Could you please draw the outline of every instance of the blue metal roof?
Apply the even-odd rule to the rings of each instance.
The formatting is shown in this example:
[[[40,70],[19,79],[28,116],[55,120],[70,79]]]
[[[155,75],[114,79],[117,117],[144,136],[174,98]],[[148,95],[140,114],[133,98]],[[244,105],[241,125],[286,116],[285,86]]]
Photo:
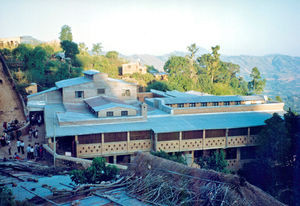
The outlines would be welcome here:
[[[94,81],[90,79],[85,77],[76,77],[78,78],[73,78],[59,81],[55,83],[56,87],[59,88],[67,87],[81,84],[86,83],[88,83]]]
[[[272,116],[272,114],[264,112],[251,112],[229,113],[223,113],[188,115],[166,115],[148,116],[147,121],[120,123],[92,125],[84,125],[58,126],[57,118],[54,118],[54,112],[64,111],[64,110],[62,105],[48,105],[45,107],[46,129],[46,137],[53,137],[54,131],[57,137],[62,136],[67,136],[102,133],[116,132],[135,131],[152,130],[156,133],[160,133],[184,131],[189,131],[207,129],[216,129],[233,128],[250,127],[264,125],[264,121]],[[74,114],[73,119],[80,118]],[[83,117],[82,121],[84,121]]]
[[[87,70],[82,72],[84,73],[82,74],[93,75],[101,72],[98,72],[100,71],[95,70]]]
[[[57,87],[54,87],[50,88],[46,90],[36,93],[26,96],[29,97],[29,98],[35,96],[45,93],[57,90],[59,89]]]

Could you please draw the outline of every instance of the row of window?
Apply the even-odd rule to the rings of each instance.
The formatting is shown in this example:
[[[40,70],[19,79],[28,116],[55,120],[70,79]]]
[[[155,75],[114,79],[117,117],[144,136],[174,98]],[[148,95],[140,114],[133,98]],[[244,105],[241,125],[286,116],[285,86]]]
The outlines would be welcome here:
[[[112,111],[108,111],[106,114],[107,117],[113,117],[114,116],[114,112]],[[121,111],[121,116],[128,116],[128,111]]]
[[[84,98],[84,91],[75,91],[75,98]],[[131,96],[131,94],[129,89],[122,89],[122,96]],[[97,93],[98,95],[103,94],[105,94],[105,88],[99,88],[98,90],[97,88]]]
[[[75,98],[84,98],[84,91],[75,91]],[[101,88],[97,89],[97,94],[105,94],[105,89],[104,88]]]
[[[222,103],[224,104],[222,105],[226,106],[230,105],[230,102],[228,101],[226,101]],[[184,106],[184,104],[182,103],[180,103],[178,104],[177,105],[178,108],[183,108]],[[196,103],[189,103],[189,107],[196,107]],[[201,107],[205,107],[207,106],[207,102],[202,102],[201,105]],[[219,106],[219,102],[212,102],[213,106]],[[240,105],[241,103],[241,101],[235,101],[234,104],[236,105]]]

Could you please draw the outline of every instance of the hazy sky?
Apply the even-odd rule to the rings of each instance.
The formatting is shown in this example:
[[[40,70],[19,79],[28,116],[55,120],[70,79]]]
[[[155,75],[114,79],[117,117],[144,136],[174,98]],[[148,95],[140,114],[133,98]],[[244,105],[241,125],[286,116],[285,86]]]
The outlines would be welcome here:
[[[158,55],[168,53],[176,50],[185,51],[187,46],[195,42],[198,46],[208,49],[218,43],[221,47],[221,53],[229,55],[261,55],[278,53],[296,56],[300,56],[300,0],[218,0],[197,0],[193,1],[175,0],[96,0],[53,0],[49,1],[43,0],[0,0],[0,37],[8,37],[24,35],[30,35],[43,41],[57,40],[62,25],[67,24],[72,28],[73,37],[75,42],[85,42],[90,48],[93,43],[101,42],[105,51],[116,50],[124,54],[145,53]]]

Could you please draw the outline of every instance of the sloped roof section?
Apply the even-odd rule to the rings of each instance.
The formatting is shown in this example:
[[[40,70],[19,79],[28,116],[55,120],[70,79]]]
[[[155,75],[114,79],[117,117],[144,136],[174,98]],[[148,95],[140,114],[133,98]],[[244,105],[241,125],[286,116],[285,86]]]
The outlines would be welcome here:
[[[32,94],[27,96],[28,97],[30,98],[31,97],[35,96],[49,92],[54,91],[59,89],[57,87],[53,87],[51,88],[50,88],[46,90]]]
[[[73,78],[60,81],[56,82],[55,84],[57,88],[61,88],[77,85],[85,83],[88,83],[94,81],[85,77],[76,77],[78,78]]]

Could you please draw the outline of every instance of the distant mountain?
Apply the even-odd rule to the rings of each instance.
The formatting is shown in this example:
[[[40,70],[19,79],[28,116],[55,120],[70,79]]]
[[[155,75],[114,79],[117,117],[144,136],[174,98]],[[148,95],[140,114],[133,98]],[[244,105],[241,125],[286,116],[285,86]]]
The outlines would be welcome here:
[[[292,107],[294,109],[298,112],[300,112],[300,57],[296,57],[284,55],[276,54],[260,56],[247,56],[243,55],[239,56],[230,56],[222,55],[221,57],[222,61],[231,62],[240,65],[240,75],[249,81],[249,75],[253,67],[257,67],[260,71],[263,77],[267,79],[267,84],[265,90],[265,94],[266,94],[273,98],[278,95],[286,102],[288,107]],[[177,51],[161,56],[147,55],[149,54],[126,56],[122,57],[131,61],[135,61],[140,60],[142,64],[153,65],[157,70],[162,71],[165,63],[170,56],[185,56],[189,53]],[[209,51],[203,49],[199,52],[198,56],[205,53],[209,53]]]
[[[22,36],[20,37],[21,39],[21,43],[28,44],[36,45],[41,43],[43,42],[31,36]]]
[[[161,56],[157,56],[145,54],[137,54],[128,56],[124,55],[120,55],[120,57],[124,58],[130,61],[137,61],[139,60],[142,64],[151,66],[151,65],[155,67],[158,71],[163,71],[163,68],[166,61],[172,56],[186,56],[188,53],[189,52],[175,51]],[[205,49],[200,47],[196,55],[199,56],[206,53],[209,53],[209,51]]]

